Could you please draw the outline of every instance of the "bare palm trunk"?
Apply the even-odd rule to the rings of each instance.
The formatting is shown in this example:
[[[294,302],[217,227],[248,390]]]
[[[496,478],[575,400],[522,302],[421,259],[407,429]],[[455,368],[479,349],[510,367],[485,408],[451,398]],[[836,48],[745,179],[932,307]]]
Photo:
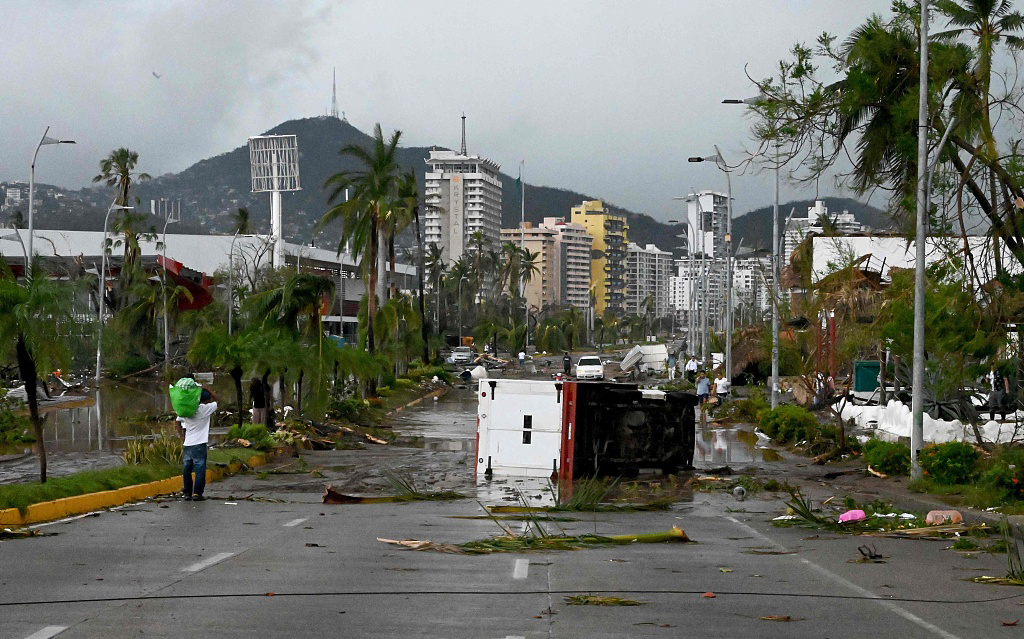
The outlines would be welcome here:
[[[228,371],[233,381],[236,392],[238,411],[238,425],[241,429],[243,423],[244,401],[244,394],[242,384],[242,379],[243,369],[237,366]]]
[[[297,387],[297,400],[296,398],[297,405],[296,410],[297,414],[301,414],[302,410],[302,390],[304,375],[304,370],[300,370],[298,378]]]
[[[377,301],[376,296],[378,280],[378,228],[376,218],[371,223],[371,228],[369,242],[369,264],[364,267],[367,271],[368,278],[367,291],[367,349],[370,354],[375,352],[374,320],[377,309]]]
[[[424,281],[425,277],[424,248],[421,237],[419,213],[419,205],[413,207],[414,224],[418,254],[418,262],[417,266],[418,276],[418,290],[419,296],[418,303],[420,316],[422,349],[422,359],[424,366],[429,364],[428,334],[427,319],[425,313],[425,304]]]
[[[30,418],[37,443],[37,449],[39,461],[40,483],[47,483],[47,461],[45,443],[42,428],[42,422],[38,411],[37,388],[37,371],[35,362],[28,350],[23,337],[19,334],[16,344],[16,352],[20,375],[25,384],[27,402],[29,406]]]
[[[389,264],[388,280],[389,286],[389,299],[393,299],[397,297],[397,285],[395,242],[394,233],[388,238]]]

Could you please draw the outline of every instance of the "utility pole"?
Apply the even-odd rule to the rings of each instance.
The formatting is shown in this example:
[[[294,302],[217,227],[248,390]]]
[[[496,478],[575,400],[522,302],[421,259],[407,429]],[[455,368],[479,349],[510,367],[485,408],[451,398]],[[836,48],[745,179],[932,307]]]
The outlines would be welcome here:
[[[927,140],[928,128],[928,0],[922,0],[921,5],[919,83],[917,164],[916,239],[913,366],[912,385],[911,477],[915,480],[923,477],[919,461],[919,454],[923,446],[924,390],[925,356],[924,342],[925,334],[925,269],[927,226],[927,186],[928,152]]]

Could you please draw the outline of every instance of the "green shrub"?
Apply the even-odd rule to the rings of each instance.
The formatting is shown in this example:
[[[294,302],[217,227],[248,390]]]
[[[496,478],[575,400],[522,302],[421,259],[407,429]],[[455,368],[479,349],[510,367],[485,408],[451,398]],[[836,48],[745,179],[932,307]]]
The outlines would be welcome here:
[[[889,475],[908,475],[910,471],[910,449],[902,444],[875,439],[871,439],[864,445],[864,457],[868,465],[879,472]]]
[[[946,485],[967,483],[973,480],[978,474],[977,470],[979,455],[976,449],[969,444],[962,442],[951,442],[927,447],[921,452],[919,460],[925,475],[937,483]]]
[[[0,397],[0,445],[11,444],[15,445],[32,443],[36,441],[29,418],[25,415],[18,415],[14,413],[14,408],[23,409],[25,405],[8,397]]]
[[[137,355],[128,355],[114,360],[109,366],[108,371],[111,376],[117,378],[141,371],[152,366],[147,358]]]
[[[807,440],[820,429],[817,419],[808,411],[798,406],[786,405],[781,405],[774,409],[762,411],[760,417],[760,425],[765,434],[778,441],[785,442]]]
[[[238,439],[243,437],[242,432],[242,427],[236,423],[231,426],[228,431],[226,437],[228,439]]]
[[[248,440],[253,447],[264,450],[268,450],[274,446],[274,442],[271,437],[265,425],[261,424],[244,423],[241,429],[241,439]]]
[[[748,397],[744,399],[737,399],[726,404],[718,416],[725,417],[740,421],[754,423],[759,421],[761,416],[762,412],[770,409],[770,405],[766,398],[764,391],[760,388],[752,387]]]
[[[345,399],[333,399],[330,404],[328,411],[328,416],[333,419],[339,420],[343,420],[358,424],[366,424],[370,423],[371,419],[369,404],[366,400],[355,398],[347,398]]]
[[[436,376],[441,380],[448,383],[453,383],[455,377],[441,365],[423,366],[412,368],[408,371],[407,376],[410,380],[417,381],[426,379],[429,380]]]
[[[1002,501],[1015,500],[1024,500],[1024,448],[1018,447],[1011,448],[1001,448],[980,476],[979,483],[1002,491],[1005,495]]]
[[[183,461],[183,442],[177,434],[165,430],[151,440],[134,439],[129,441],[121,456],[127,465],[163,465],[180,466]]]

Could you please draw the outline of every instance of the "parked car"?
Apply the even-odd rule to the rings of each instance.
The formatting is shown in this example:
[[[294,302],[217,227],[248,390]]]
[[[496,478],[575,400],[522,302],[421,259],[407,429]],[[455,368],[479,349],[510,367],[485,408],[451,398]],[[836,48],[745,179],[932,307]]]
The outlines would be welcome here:
[[[595,356],[586,356],[579,358],[576,367],[576,380],[604,380],[604,365],[601,359]]]
[[[452,353],[447,360],[449,364],[460,365],[468,365],[475,359],[471,348],[467,346],[457,346],[452,352]]]

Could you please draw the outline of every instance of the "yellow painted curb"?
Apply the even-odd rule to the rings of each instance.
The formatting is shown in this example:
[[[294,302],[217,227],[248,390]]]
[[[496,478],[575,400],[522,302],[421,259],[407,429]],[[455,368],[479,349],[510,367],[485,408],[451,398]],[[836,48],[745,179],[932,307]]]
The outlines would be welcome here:
[[[81,514],[113,507],[159,495],[172,493],[181,490],[183,480],[179,474],[168,478],[144,484],[128,486],[117,489],[68,497],[30,505],[24,515],[16,508],[0,510],[0,526],[24,526]],[[230,464],[226,472],[223,468],[207,468],[207,483],[222,479],[225,475],[236,473],[241,467],[241,463]],[[267,455],[261,454],[250,458],[245,462],[250,468],[264,465],[268,462]]]

